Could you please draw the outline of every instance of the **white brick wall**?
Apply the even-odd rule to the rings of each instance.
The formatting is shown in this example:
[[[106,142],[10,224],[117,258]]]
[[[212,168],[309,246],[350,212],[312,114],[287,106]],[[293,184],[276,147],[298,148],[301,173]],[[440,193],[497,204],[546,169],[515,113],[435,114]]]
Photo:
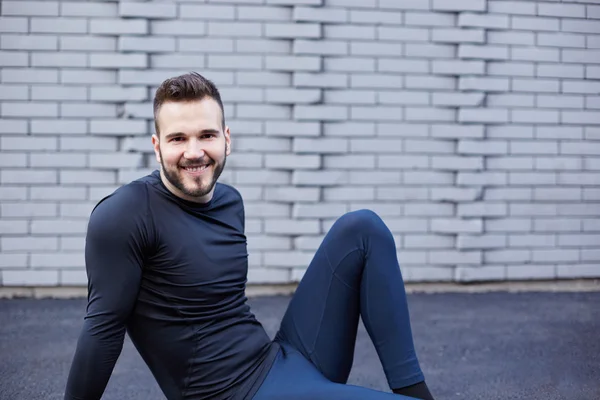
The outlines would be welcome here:
[[[87,218],[95,203],[118,186],[155,168],[150,141],[153,91],[165,78],[194,69],[220,85],[235,149],[222,180],[237,186],[246,200],[251,283],[283,283],[300,279],[320,241],[339,214],[366,207],[378,212],[392,230],[405,278],[409,281],[525,280],[600,277],[600,7],[597,0],[551,1],[467,0],[237,0],[173,1],[88,0],[50,1],[4,0],[0,12],[0,285],[86,285],[83,254]]]

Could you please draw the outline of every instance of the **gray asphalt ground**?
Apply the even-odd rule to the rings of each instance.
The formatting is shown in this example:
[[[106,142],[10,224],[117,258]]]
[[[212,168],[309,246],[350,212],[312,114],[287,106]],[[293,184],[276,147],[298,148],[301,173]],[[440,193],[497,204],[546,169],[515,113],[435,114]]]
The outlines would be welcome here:
[[[496,293],[409,294],[409,301],[414,336],[418,354],[429,385],[436,399],[486,399],[600,400],[600,292],[562,293]],[[86,304],[81,299],[65,300],[5,299],[0,301],[0,398],[8,400],[61,399]],[[132,399],[141,400],[164,399],[157,385],[128,339],[102,399]],[[365,330],[361,325],[350,383],[388,391],[378,358]],[[269,333],[273,335],[289,301],[289,296],[251,298],[250,302],[255,313]]]

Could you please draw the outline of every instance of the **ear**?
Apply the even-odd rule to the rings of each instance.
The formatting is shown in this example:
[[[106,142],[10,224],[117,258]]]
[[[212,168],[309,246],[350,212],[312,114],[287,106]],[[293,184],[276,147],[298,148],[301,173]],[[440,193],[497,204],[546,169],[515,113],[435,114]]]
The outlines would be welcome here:
[[[226,126],[224,132],[226,143],[226,155],[229,156],[231,152],[231,143],[230,130],[228,126]]]
[[[156,159],[159,164],[161,163],[160,152],[159,146],[160,146],[159,138],[158,138],[157,134],[153,134],[152,137],[152,143],[155,154]]]

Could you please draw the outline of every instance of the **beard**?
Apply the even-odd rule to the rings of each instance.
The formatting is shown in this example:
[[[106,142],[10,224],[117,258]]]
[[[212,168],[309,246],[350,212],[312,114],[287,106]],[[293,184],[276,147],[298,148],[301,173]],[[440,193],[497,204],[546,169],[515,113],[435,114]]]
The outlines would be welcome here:
[[[225,166],[227,157],[224,151],[223,163],[218,163],[209,157],[205,157],[197,160],[189,160],[184,163],[179,163],[175,166],[171,167],[167,167],[164,162],[161,151],[159,147],[160,161],[164,176],[170,183],[184,194],[191,197],[203,197],[210,193],[213,189]],[[207,169],[213,168],[212,176],[205,175],[197,177],[188,176],[184,176],[185,172],[180,169],[190,166],[200,165],[203,164],[208,164]],[[185,180],[192,180],[194,183],[194,187],[186,187]],[[208,180],[208,182],[202,182]]]

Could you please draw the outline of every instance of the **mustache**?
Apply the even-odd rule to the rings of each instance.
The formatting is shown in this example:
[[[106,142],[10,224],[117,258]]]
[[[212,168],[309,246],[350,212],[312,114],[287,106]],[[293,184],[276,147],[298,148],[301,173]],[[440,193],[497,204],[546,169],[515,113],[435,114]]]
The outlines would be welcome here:
[[[212,159],[208,158],[203,158],[197,160],[187,161],[184,163],[180,163],[179,166],[184,168],[189,167],[195,167],[205,165],[209,165],[213,163]]]

